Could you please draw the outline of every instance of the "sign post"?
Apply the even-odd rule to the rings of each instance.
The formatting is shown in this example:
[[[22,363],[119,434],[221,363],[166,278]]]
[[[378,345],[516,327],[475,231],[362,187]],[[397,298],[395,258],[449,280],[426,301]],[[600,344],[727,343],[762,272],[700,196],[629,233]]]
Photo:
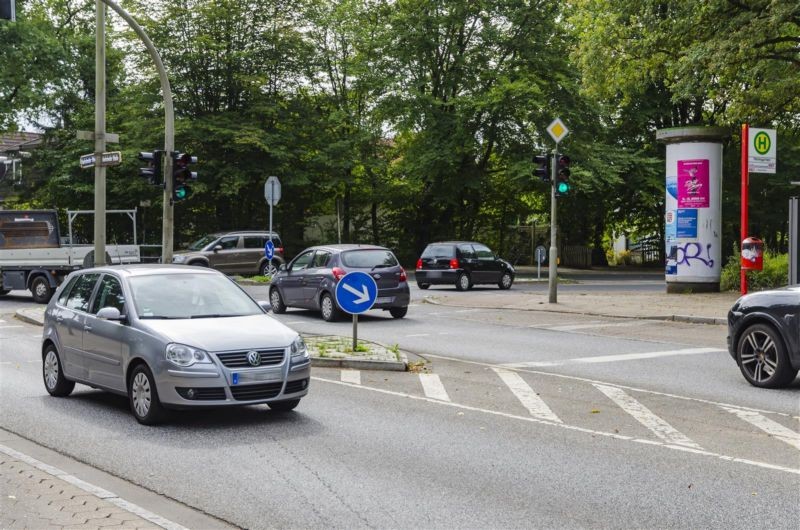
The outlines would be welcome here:
[[[269,261],[269,271],[271,275],[273,270],[274,244],[272,243],[273,233],[273,206],[277,204],[281,197],[281,184],[277,176],[269,176],[265,183],[264,190],[265,198],[269,206],[269,238],[268,245],[272,245],[272,252],[268,252],[265,247],[266,256]]]
[[[377,298],[378,289],[375,281],[369,274],[359,271],[355,271],[347,274],[340,279],[335,290],[335,301],[343,311],[347,312],[353,316],[353,350],[356,351],[357,345],[357,332],[358,314],[368,311],[374,304]]]
[[[551,167],[551,239],[549,253],[548,283],[549,299],[549,303],[557,303],[557,215],[556,186],[558,166],[557,154],[558,146],[561,140],[569,133],[569,129],[564,125],[560,118],[556,118],[547,128],[547,132],[556,143],[553,153],[553,158]]]

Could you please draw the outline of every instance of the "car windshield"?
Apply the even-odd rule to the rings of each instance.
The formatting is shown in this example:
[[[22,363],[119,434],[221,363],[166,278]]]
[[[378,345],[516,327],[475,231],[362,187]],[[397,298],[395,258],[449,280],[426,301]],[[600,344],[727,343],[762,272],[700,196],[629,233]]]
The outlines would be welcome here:
[[[455,257],[455,247],[452,245],[430,245],[423,251],[422,258],[451,258]]]
[[[381,249],[373,249],[369,250],[358,250],[343,252],[341,258],[344,265],[351,268],[379,268],[392,267],[398,265],[396,258],[390,251]]]
[[[139,319],[179,319],[229,317],[262,314],[261,308],[232,282],[222,275],[202,273],[181,273],[179,274],[156,274],[132,277],[129,281],[134,305]]]
[[[197,251],[201,250],[209,244],[219,238],[218,236],[210,235],[206,235],[201,238],[193,243],[188,247],[188,250]]]

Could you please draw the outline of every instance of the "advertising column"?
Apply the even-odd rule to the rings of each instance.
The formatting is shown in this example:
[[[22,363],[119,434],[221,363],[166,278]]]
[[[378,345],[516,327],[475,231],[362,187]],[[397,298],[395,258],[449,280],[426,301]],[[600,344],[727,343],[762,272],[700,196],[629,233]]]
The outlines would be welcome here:
[[[722,141],[727,134],[724,129],[707,127],[684,127],[657,131],[657,139],[666,143],[665,208],[665,243],[666,266],[665,271],[666,289],[668,293],[693,292],[718,292],[720,283],[722,246],[721,229],[722,157]]]

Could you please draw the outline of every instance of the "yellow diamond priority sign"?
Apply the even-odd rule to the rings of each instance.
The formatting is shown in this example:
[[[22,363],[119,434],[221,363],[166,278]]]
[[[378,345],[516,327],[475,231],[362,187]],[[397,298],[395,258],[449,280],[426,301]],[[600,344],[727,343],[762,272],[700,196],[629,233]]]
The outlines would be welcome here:
[[[556,143],[559,143],[569,132],[569,130],[560,119],[561,118],[556,118],[547,128],[546,130]]]

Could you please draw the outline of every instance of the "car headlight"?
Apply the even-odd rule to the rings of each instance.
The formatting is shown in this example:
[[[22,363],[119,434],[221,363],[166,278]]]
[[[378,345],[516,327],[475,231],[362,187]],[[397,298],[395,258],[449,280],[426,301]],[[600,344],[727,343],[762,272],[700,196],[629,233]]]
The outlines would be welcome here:
[[[185,261],[186,257],[187,256],[181,255],[173,255],[173,263],[182,263]]]
[[[185,367],[200,363],[210,363],[211,361],[207,353],[203,350],[185,345],[176,343],[169,343],[166,348],[166,360],[178,366]]]
[[[302,338],[303,337],[298,336],[293,342],[290,347],[292,362],[302,362],[309,358],[308,350]]]

